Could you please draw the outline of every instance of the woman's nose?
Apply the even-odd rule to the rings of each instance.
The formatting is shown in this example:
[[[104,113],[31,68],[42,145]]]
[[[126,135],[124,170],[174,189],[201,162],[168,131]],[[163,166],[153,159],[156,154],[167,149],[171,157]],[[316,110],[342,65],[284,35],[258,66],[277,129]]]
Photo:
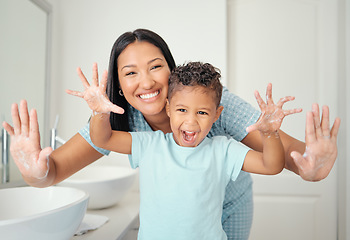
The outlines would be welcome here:
[[[150,75],[151,74],[144,74],[141,78],[140,82],[140,86],[145,89],[150,89],[155,85],[155,81],[153,79]]]

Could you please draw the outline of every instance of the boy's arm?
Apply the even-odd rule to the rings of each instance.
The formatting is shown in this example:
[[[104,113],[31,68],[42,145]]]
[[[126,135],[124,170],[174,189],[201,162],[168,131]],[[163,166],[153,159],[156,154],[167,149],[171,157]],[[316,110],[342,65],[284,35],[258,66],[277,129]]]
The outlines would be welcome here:
[[[110,113],[97,113],[92,116],[90,120],[90,136],[91,140],[97,147],[116,152],[126,154],[131,154],[132,138],[131,134],[129,132],[119,131],[112,131],[110,123]]]
[[[256,130],[260,131],[263,144],[263,152],[249,151],[246,155],[242,170],[249,172],[261,174],[277,174],[283,170],[285,164],[284,153],[284,149],[278,132],[284,117],[291,114],[297,113],[302,111],[301,109],[283,110],[282,108],[285,103],[294,99],[295,98],[290,96],[280,99],[276,105],[272,99],[272,85],[268,83],[266,94],[266,104],[262,99],[259,93],[256,90],[255,96],[262,112],[258,122],[248,127],[246,132],[250,132]]]
[[[279,132],[275,132],[270,134],[261,134],[263,145],[263,152],[260,152],[252,150],[248,151],[245,158],[243,165],[242,170],[253,173],[269,175],[276,174],[280,173],[283,170],[285,162],[284,155],[284,149],[278,133]]]
[[[93,74],[91,84],[86,79],[80,68],[77,69],[78,74],[83,84],[85,89],[83,92],[68,90],[66,90],[67,93],[76,96],[83,98],[93,112],[90,122],[90,136],[93,143],[98,147],[122,153],[129,154],[131,153],[131,134],[120,131],[112,131],[109,120],[110,112],[114,112],[119,114],[123,114],[125,110],[110,102],[106,94],[107,78],[107,70],[103,73],[101,82],[99,84],[97,66],[96,62],[93,66]]]

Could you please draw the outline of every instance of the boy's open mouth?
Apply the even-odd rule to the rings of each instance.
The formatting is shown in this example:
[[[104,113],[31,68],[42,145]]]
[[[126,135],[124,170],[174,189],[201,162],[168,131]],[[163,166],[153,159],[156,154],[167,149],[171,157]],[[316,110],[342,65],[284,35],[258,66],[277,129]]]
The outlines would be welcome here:
[[[182,134],[184,142],[188,143],[191,144],[189,143],[194,143],[197,135],[197,132],[187,131],[182,131]]]

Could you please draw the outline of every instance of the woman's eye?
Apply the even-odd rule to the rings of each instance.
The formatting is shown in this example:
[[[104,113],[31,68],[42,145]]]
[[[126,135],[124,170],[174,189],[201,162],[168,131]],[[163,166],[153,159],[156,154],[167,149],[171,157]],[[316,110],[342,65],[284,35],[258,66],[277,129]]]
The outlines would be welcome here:
[[[156,69],[162,66],[160,65],[156,65],[152,67],[151,66],[151,70]]]
[[[135,72],[130,72],[126,73],[126,76],[130,76],[135,74]]]

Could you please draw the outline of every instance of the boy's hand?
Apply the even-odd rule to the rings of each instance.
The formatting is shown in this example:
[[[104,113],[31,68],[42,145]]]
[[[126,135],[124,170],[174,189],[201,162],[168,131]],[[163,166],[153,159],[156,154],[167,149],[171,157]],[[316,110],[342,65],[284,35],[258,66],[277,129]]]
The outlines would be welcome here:
[[[99,85],[98,76],[97,63],[94,63],[93,68],[93,74],[91,86],[79,67],[77,70],[78,74],[85,88],[84,92],[74,91],[70,90],[66,90],[67,93],[71,95],[83,98],[88,104],[90,108],[95,113],[108,113],[112,112],[120,114],[124,114],[124,110],[118,106],[112,103],[108,98],[106,93],[107,75],[107,71],[104,72],[102,78],[101,82]]]
[[[255,96],[257,100],[259,106],[261,110],[261,115],[258,121],[254,124],[246,128],[246,132],[251,132],[255,130],[259,130],[262,134],[269,134],[277,131],[280,127],[282,123],[284,117],[294,113],[298,113],[303,110],[299,108],[297,109],[285,110],[281,109],[286,102],[294,100],[294,97],[290,96],[285,97],[280,99],[277,104],[274,103],[272,97],[272,85],[270,82],[267,87],[266,94],[266,104],[262,99],[258,91],[255,91]]]

